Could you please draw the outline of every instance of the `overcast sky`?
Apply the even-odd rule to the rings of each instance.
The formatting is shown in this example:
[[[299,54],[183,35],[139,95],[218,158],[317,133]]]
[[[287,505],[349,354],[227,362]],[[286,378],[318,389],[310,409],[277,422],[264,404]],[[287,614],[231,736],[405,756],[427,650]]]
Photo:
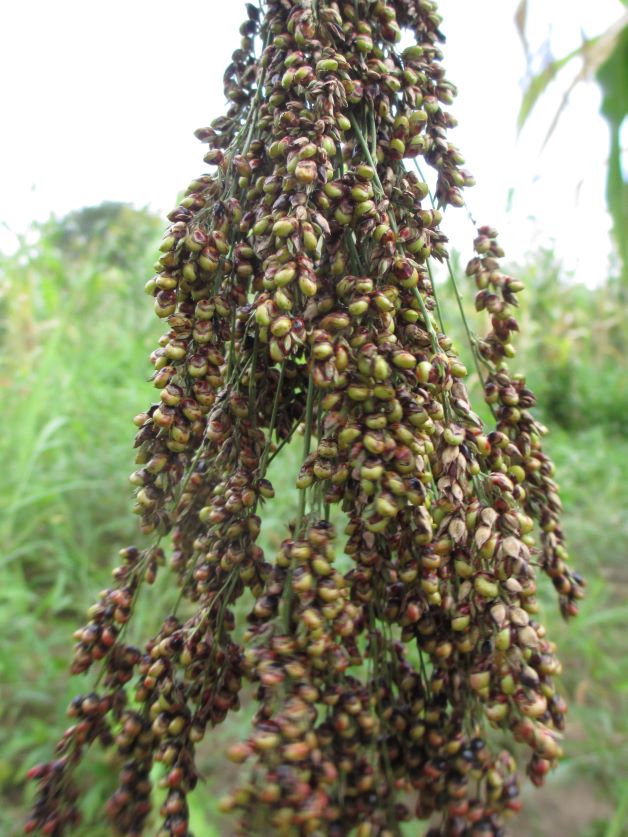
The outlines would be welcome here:
[[[223,112],[222,73],[237,42],[245,2],[237,0],[181,0],[176,4],[159,0],[110,0],[106,4],[72,0],[16,0],[3,8],[3,45],[0,55],[2,86],[2,129],[0,138],[0,247],[10,248],[15,241],[9,230],[23,231],[31,220],[108,200],[128,201],[164,213],[171,208],[178,192],[207,167],[202,163],[203,148],[192,132]],[[610,223],[604,201],[604,168],[608,147],[608,129],[599,114],[599,92],[594,84],[578,85],[553,140],[540,155],[543,133],[560,98],[558,87],[517,141],[516,122],[526,61],[513,22],[516,0],[442,0],[448,75],[461,92],[452,109],[461,124],[451,139],[461,148],[478,184],[466,194],[477,220],[498,226],[509,255],[520,259],[527,250],[554,240],[559,254],[577,278],[589,283],[600,281],[608,270]],[[551,25],[551,49],[560,56],[578,44],[581,33],[595,35],[619,17],[624,7],[619,0],[531,0],[530,40],[538,44],[546,40]],[[465,247],[473,232],[459,210],[456,221],[447,219],[447,228],[459,249]]]

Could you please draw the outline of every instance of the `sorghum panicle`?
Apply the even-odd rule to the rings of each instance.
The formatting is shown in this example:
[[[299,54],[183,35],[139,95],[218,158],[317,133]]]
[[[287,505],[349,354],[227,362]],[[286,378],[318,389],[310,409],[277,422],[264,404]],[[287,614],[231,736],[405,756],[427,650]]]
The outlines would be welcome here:
[[[552,462],[542,450],[543,429],[530,412],[535,400],[522,375],[510,372],[519,281],[502,272],[495,230],[481,226],[467,274],[477,285],[476,307],[490,316],[489,333],[470,342],[494,422],[487,427],[473,410],[465,384],[467,372],[444,329],[431,266],[448,260],[447,240],[440,227],[445,207],[464,205],[462,189],[474,182],[446,133],[456,122],[446,109],[456,94],[442,67],[440,19],[434,0],[266,0],[263,12],[248,3],[239,46],[224,76],[228,113],[197,133],[214,173],[198,176],[170,215],[154,277],[145,286],[168,329],[151,356],[158,400],[136,418],[135,510],[152,547],[124,549],[111,587],[103,591],[77,636],[72,673],[100,672],[98,690],[76,698],[53,761],[30,770],[40,789],[25,830],[60,836],[78,821],[76,769],[87,749],[97,741],[116,754],[120,781],[105,810],[115,834],[138,835],[159,816],[159,835],[190,835],[187,797],[199,780],[194,750],[205,734],[238,708],[243,687],[253,694],[256,712],[248,738],[229,747],[228,758],[251,767],[221,807],[235,813],[236,834],[398,836],[401,821],[432,819],[431,836],[503,835],[502,815],[520,808],[514,755],[493,748],[491,727],[528,746],[528,774],[537,786],[558,758],[566,707],[554,684],[561,665],[537,613],[537,567],[551,577],[564,615],[574,615],[584,582],[568,568]],[[304,450],[296,479],[299,509],[276,556],[265,556],[258,543],[263,505],[274,497],[267,469],[278,452],[294,437]],[[163,570],[172,572],[179,589],[159,631],[140,650],[124,639],[142,588]],[[330,522],[330,506],[340,506],[348,521],[343,538]],[[433,197],[420,171],[423,164],[436,172]],[[155,762],[162,766],[157,794],[150,785]],[[411,32],[414,45],[400,51],[401,32]]]

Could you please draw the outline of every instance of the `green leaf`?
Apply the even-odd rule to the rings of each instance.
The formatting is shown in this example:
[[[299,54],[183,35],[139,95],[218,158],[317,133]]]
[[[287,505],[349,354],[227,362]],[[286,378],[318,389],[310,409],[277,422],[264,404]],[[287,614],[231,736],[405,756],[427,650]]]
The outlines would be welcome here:
[[[613,219],[614,233],[618,249],[623,265],[623,276],[624,284],[628,284],[628,185],[623,177],[621,157],[621,126],[628,113],[628,27],[625,27],[618,38],[614,49],[609,57],[598,69],[597,80],[601,87],[603,96],[601,111],[609,124],[610,134],[610,146],[607,179],[607,199],[610,213]]]
[[[561,69],[576,57],[582,54],[586,44],[591,42],[583,42],[581,45],[562,58],[553,60],[548,64],[537,74],[531,77],[525,90],[518,115],[517,120],[517,127],[520,132],[530,114],[541,96],[549,85],[555,78]]]
[[[621,837],[628,815],[628,785],[625,785],[618,804],[616,811],[605,832],[605,837]]]
[[[564,94],[558,111],[554,118],[546,139],[549,138],[567,102],[569,95],[575,84],[596,74],[600,68],[614,52],[628,24],[628,14],[623,14],[621,18],[596,37],[584,40],[580,45],[562,58],[552,60],[537,74],[531,77],[523,96],[517,122],[518,130],[522,128],[540,97],[561,70],[565,66],[576,57],[582,58],[582,67]]]
[[[623,285],[628,285],[628,185],[623,179],[621,159],[622,153],[620,135],[622,123],[628,112],[628,13],[623,13],[619,19],[598,36],[584,41],[578,47],[562,58],[552,60],[538,73],[530,77],[523,95],[517,121],[518,132],[522,129],[540,98],[561,70],[576,57],[581,58],[581,67],[562,94],[560,104],[551,121],[544,140],[544,146],[553,133],[574,88],[579,82],[594,77],[600,85],[603,95],[602,112],[609,124],[611,134],[607,178],[607,203],[613,220],[614,234],[622,266]],[[520,36],[526,45],[524,28],[526,7],[523,1],[518,8],[515,22]],[[628,0],[622,0],[624,6],[628,5]]]

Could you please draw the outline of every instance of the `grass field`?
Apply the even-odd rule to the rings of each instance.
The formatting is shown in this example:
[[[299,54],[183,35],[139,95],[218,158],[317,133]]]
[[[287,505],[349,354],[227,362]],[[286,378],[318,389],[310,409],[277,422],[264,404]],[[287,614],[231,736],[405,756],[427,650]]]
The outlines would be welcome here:
[[[0,387],[4,417],[0,445],[0,790],[0,834],[19,834],[30,790],[24,790],[24,773],[32,763],[50,757],[52,743],[63,727],[68,698],[85,684],[65,680],[73,632],[112,568],[117,548],[137,540],[126,475],[133,469],[131,417],[151,401],[147,358],[161,330],[142,291],[159,225],[146,214],[118,207],[90,218],[45,228],[38,242],[0,264]],[[565,523],[574,562],[590,581],[579,619],[565,626],[548,591],[543,613],[559,645],[565,670],[563,685],[571,706],[565,759],[544,790],[526,793],[526,809],[511,833],[524,837],[561,833],[583,837],[619,837],[628,833],[628,532],[628,451],[625,365],[607,288],[591,294],[578,290],[569,323],[565,322],[560,291],[540,276],[530,276],[546,324],[530,303],[523,314],[530,327],[520,361],[542,394],[563,393],[544,415],[553,430],[548,446],[556,461],[566,509]],[[193,818],[196,837],[227,833],[216,815],[216,798],[224,792],[232,775],[218,756],[246,723],[246,705],[235,722],[216,733],[202,751],[205,782],[194,797]],[[274,466],[278,493],[263,545],[274,548],[293,507],[292,477],[296,454],[289,450]],[[85,781],[85,837],[105,836],[98,809],[109,788],[106,763],[95,761],[93,782]],[[149,630],[151,614],[167,607],[168,586],[158,584],[136,630]]]

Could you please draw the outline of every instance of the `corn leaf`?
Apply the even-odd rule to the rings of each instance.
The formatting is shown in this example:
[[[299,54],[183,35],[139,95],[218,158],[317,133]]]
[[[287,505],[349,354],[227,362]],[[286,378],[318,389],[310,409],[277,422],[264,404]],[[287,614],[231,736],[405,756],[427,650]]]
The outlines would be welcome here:
[[[581,45],[560,59],[555,59],[551,61],[538,73],[532,76],[529,80],[523,96],[517,119],[517,127],[520,132],[540,98],[550,84],[556,77],[561,69],[578,56],[582,54],[585,42]]]
[[[582,67],[563,95],[559,108],[553,119],[545,141],[550,137],[566,104],[572,89],[580,81],[593,77],[612,54],[623,32],[628,25],[628,12],[599,36],[583,40],[580,45],[561,58],[551,60],[536,74],[530,77],[524,92],[517,119],[517,128],[521,130],[542,95],[561,70],[575,58],[582,58]],[[520,32],[521,19],[517,18],[517,27]]]
[[[621,34],[611,55],[598,69],[597,80],[602,89],[603,98],[601,110],[609,125],[610,133],[610,147],[607,178],[607,199],[609,210],[613,219],[614,235],[623,266],[623,283],[628,286],[628,184],[623,177],[621,157],[621,130],[624,120],[628,114],[628,26]]]

